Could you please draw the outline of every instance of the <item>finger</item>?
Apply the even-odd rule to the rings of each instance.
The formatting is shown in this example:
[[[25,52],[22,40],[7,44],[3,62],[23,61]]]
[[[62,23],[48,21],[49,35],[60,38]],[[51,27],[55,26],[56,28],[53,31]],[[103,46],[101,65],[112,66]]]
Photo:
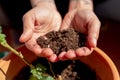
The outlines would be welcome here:
[[[57,62],[58,60],[58,59],[56,54],[53,54],[48,58],[47,59],[52,62]]]
[[[53,51],[49,48],[46,48],[42,49],[42,56],[48,58],[52,56],[53,55]],[[40,56],[41,56],[41,55],[40,54]]]
[[[25,42],[31,38],[33,32],[34,26],[34,22],[33,18],[30,17],[32,16],[27,16],[23,17],[23,32],[19,40],[21,41],[19,42]]]
[[[31,51],[35,53],[36,55],[40,55],[42,50],[40,46],[37,44],[36,40],[33,39],[32,41],[32,39],[26,42],[25,43],[26,47]]]
[[[62,23],[61,26],[60,30],[63,30],[69,28],[67,27],[71,27],[71,23],[74,17],[75,11],[74,9],[72,12],[70,12],[67,14],[66,15],[64,18]]]
[[[92,48],[96,47],[98,38],[99,36],[100,25],[100,21],[97,19],[93,20],[88,26],[89,26],[88,29],[88,36],[87,40],[90,47]]]
[[[70,26],[70,22],[71,22],[69,18],[66,16],[64,17],[66,18],[64,18],[60,28],[60,30],[64,30],[68,28]]]
[[[66,52],[61,52],[58,57],[59,59],[63,61],[66,60],[67,60],[65,56]]]
[[[72,60],[76,58],[76,54],[75,54],[74,50],[68,50],[66,54],[65,53],[66,58]]]
[[[94,49],[90,49],[86,47],[82,47],[77,49],[76,50],[75,52],[78,57],[85,56],[89,55],[89,53],[90,55],[93,50]]]

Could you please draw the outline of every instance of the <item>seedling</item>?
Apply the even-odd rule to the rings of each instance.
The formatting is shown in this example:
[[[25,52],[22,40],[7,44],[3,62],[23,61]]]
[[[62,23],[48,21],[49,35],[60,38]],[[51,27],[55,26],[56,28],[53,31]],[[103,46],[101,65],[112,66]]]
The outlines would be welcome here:
[[[6,36],[6,35],[2,33],[2,28],[0,25],[0,44],[4,47],[10,50],[11,51],[20,58],[21,58],[21,59],[24,63],[30,67],[31,71],[29,71],[33,74],[31,75],[29,80],[53,80],[55,79],[51,76],[47,74],[46,74],[45,70],[46,72],[46,67],[40,64],[40,63],[35,66],[29,63],[28,62],[24,57],[21,52],[19,52],[15,49],[10,46],[7,42],[5,38]]]

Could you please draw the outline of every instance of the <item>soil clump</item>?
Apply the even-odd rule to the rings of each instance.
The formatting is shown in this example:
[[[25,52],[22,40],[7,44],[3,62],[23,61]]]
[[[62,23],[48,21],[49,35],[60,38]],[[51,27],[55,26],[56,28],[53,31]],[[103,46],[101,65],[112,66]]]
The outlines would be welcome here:
[[[37,39],[37,43],[43,48],[48,48],[48,47],[52,49],[58,56],[60,52],[64,51],[68,51],[69,49],[73,49],[74,50],[78,48],[87,45],[85,44],[86,42],[86,36],[83,34],[74,30],[73,28],[68,28],[70,29],[58,31],[54,31],[50,32],[45,35],[46,37],[46,38],[41,36]]]

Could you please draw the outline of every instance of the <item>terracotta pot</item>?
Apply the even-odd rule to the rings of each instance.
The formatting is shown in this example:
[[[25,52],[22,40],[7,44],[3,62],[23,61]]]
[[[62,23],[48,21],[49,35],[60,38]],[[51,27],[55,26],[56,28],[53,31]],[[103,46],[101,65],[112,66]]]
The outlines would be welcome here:
[[[99,76],[100,80],[120,80],[119,74],[117,69],[115,65],[111,59],[100,49],[99,48],[95,48],[94,52],[89,56],[85,57],[80,57],[80,61],[84,62],[84,63],[89,65],[91,68],[95,70],[97,75]],[[13,79],[22,68],[26,66],[20,58],[15,55],[11,52],[10,53],[10,54],[0,60],[0,80],[13,80]],[[31,62],[37,58],[33,53],[28,50],[27,49],[25,46],[22,46],[16,49],[19,51],[21,51],[28,61]]]

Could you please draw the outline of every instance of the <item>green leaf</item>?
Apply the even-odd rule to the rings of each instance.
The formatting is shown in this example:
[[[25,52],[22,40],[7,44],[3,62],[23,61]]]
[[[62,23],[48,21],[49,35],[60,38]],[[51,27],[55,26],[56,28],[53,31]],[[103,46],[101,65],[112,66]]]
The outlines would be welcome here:
[[[45,76],[40,80],[54,80],[54,78],[50,76]]]
[[[0,43],[3,45],[7,43],[5,38],[6,36],[6,35],[2,33],[2,27],[0,25]]]
[[[44,72],[45,74],[46,69],[47,71],[46,67],[42,66],[44,65],[38,64],[37,64],[35,68],[31,68],[31,72],[33,75],[34,76],[38,78],[38,79],[42,79],[43,75]]]
[[[34,76],[32,74],[29,78],[29,80],[56,80],[51,76],[43,76],[41,77],[43,78],[39,79]]]
[[[31,68],[31,72],[33,76],[32,79],[33,77],[36,78],[35,77],[39,80],[53,80],[55,79],[51,76],[47,74],[46,73],[47,68],[41,64],[39,63],[38,63],[35,68]],[[31,78],[30,80],[32,80]],[[34,80],[35,80],[36,79],[34,79]]]

